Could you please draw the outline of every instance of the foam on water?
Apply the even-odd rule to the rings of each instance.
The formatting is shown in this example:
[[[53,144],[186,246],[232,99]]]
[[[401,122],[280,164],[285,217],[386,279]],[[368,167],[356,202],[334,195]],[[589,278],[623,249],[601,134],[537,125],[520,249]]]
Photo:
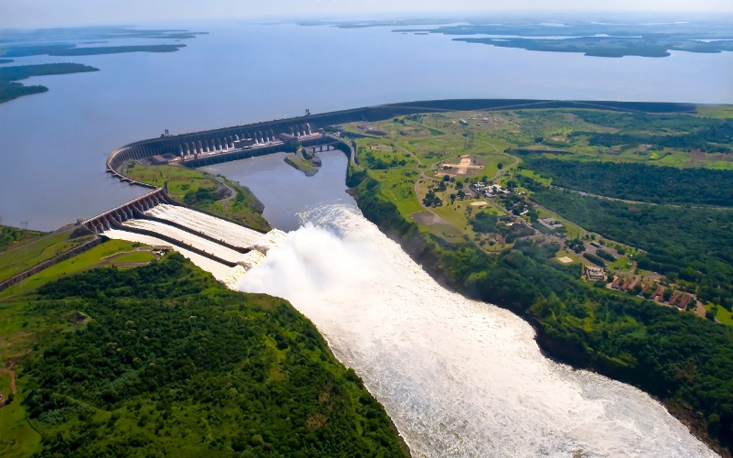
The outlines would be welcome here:
[[[716,456],[658,403],[640,390],[586,371],[577,371],[543,357],[536,345],[532,328],[514,314],[495,306],[470,300],[442,288],[396,245],[351,207],[330,206],[303,216],[309,223],[288,235],[284,242],[268,251],[266,260],[241,277],[241,291],[262,292],[286,298],[318,326],[338,358],[362,377],[367,387],[384,406],[416,456],[654,456],[677,457]]]

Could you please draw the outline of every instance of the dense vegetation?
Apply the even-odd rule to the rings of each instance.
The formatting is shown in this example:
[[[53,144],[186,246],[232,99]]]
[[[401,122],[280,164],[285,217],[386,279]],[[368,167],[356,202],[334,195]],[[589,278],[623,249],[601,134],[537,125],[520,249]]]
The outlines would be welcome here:
[[[41,232],[17,228],[9,226],[0,226],[0,251],[3,251],[9,248],[16,243],[29,240],[38,237],[43,234]]]
[[[606,147],[617,146],[635,147],[641,144],[651,145],[652,149],[674,148],[689,151],[697,149],[706,152],[730,152],[733,141],[733,120],[673,115],[655,115],[639,113],[621,115],[605,112],[587,110],[574,112],[587,122],[607,127],[620,129],[616,132],[591,132],[575,131],[572,136],[587,136],[589,145]]]
[[[709,433],[730,449],[733,423],[733,330],[666,307],[660,307],[642,299],[619,294],[589,285],[580,280],[580,265],[563,266],[550,261],[560,247],[555,245],[538,245],[528,241],[517,242],[514,249],[492,257],[470,243],[451,245],[419,230],[416,224],[405,219],[394,204],[378,197],[380,183],[365,177],[357,187],[358,203],[365,216],[379,225],[382,230],[401,240],[405,249],[433,274],[460,291],[513,310],[528,317],[537,326],[539,343],[554,355],[577,366],[594,368],[600,372],[635,385],[660,398],[677,414],[694,418],[700,434]],[[352,185],[359,178],[352,176]]]
[[[694,168],[680,169],[672,167],[663,167],[634,163],[557,160],[534,156],[524,156],[525,166],[545,176],[552,177],[554,185],[562,187],[604,196],[629,200],[677,204],[686,203],[722,206],[733,206],[733,172],[729,171]]]
[[[672,279],[680,279],[698,283],[697,297],[704,301],[722,305],[729,310],[733,307],[733,212],[712,210],[700,208],[678,208],[662,206],[634,204],[582,196],[576,194],[537,186],[532,199],[578,224],[607,238],[637,247],[648,252],[637,260],[640,268],[662,273]]]
[[[206,456],[401,456],[406,455],[382,407],[371,397],[353,371],[340,366],[313,325],[281,298],[230,292],[176,253],[149,266],[125,271],[109,268],[87,271],[43,286],[37,295],[22,298],[9,306],[23,308],[24,319],[34,323],[33,352],[21,362],[21,403],[34,430],[41,434],[38,456],[113,456],[123,454]]]

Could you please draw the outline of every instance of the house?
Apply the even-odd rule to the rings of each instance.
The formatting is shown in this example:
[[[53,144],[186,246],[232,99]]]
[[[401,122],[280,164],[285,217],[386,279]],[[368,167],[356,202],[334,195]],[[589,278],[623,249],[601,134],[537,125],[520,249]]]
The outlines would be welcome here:
[[[611,288],[616,289],[618,289],[620,284],[623,279],[623,277],[616,277],[611,286]]]
[[[661,298],[663,295],[664,288],[661,286],[659,286],[656,290],[651,296],[651,300],[656,300],[657,298]]]
[[[691,296],[689,295],[684,295],[677,305],[680,309],[686,309],[687,305],[691,298]]]
[[[672,296],[669,302],[672,305],[674,305],[680,297],[681,293],[678,291],[676,291]]]
[[[621,287],[620,289],[625,290],[627,290],[633,281],[633,278],[628,278]]]

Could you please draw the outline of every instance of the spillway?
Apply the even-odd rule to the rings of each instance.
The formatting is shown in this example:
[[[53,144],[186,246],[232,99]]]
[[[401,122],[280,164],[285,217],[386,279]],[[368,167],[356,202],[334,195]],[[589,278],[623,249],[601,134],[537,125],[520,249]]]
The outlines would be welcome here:
[[[238,263],[241,259],[243,254],[229,248],[186,231],[157,221],[138,219],[131,219],[123,222],[123,226],[132,228],[136,228],[154,232],[171,238],[185,245],[189,245],[197,248],[203,251],[214,255],[219,258],[232,263]]]
[[[145,212],[148,216],[153,216],[164,221],[144,219],[128,219],[122,223],[122,229],[116,228],[105,231],[101,234],[110,238],[155,245],[169,246],[183,255],[199,267],[212,273],[216,279],[234,290],[244,274],[250,269],[264,262],[267,251],[282,242],[286,237],[286,233],[275,228],[266,234],[184,207],[166,204],[161,204]],[[231,248],[165,222],[169,221],[232,246],[248,249],[247,253],[241,253]],[[135,228],[163,236],[161,238],[146,234],[136,233]],[[197,249],[209,254],[223,262],[219,262],[196,252]],[[239,264],[231,268],[226,262]],[[164,238],[170,238],[174,244]]]
[[[316,324],[338,358],[362,377],[368,389],[383,405],[416,456],[525,457],[535,456],[552,457],[707,457],[716,455],[650,396],[635,388],[585,370],[575,370],[544,357],[535,342],[533,329],[519,317],[496,306],[467,299],[440,286],[396,244],[352,208],[335,205],[305,214],[304,219],[313,223],[289,234],[285,241],[268,252],[266,260],[241,277],[240,290],[282,296]]]
[[[225,282],[233,280],[234,275],[237,271],[237,267],[233,268],[181,247],[175,246],[175,250],[191,261],[199,267],[211,273],[219,281]],[[146,235],[119,229],[110,229],[101,234],[107,237],[113,239],[125,240],[131,242],[141,243],[153,246],[170,246],[170,243],[158,238]],[[240,276],[244,274],[243,270]]]
[[[261,238],[263,234],[259,232],[216,217],[181,206],[166,204],[162,204],[156,206],[145,212],[146,215],[153,216],[165,220],[174,222],[185,226],[195,231],[206,234],[218,240],[222,240],[236,247],[247,248],[251,247],[255,242]]]

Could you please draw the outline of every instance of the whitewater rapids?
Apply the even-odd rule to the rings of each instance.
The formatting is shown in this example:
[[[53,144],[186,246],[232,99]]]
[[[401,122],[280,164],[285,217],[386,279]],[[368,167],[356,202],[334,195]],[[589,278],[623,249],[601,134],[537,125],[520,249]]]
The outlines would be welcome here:
[[[544,357],[534,340],[534,330],[516,315],[492,305],[466,299],[441,287],[397,245],[352,207],[335,205],[304,214],[305,226],[289,234],[285,241],[268,252],[265,261],[241,276],[240,291],[260,292],[285,298],[315,323],[340,361],[360,374],[370,392],[382,403],[415,456],[525,457],[530,456],[572,457],[649,456],[669,457],[716,456],[658,403],[638,389],[587,371],[576,371]]]

